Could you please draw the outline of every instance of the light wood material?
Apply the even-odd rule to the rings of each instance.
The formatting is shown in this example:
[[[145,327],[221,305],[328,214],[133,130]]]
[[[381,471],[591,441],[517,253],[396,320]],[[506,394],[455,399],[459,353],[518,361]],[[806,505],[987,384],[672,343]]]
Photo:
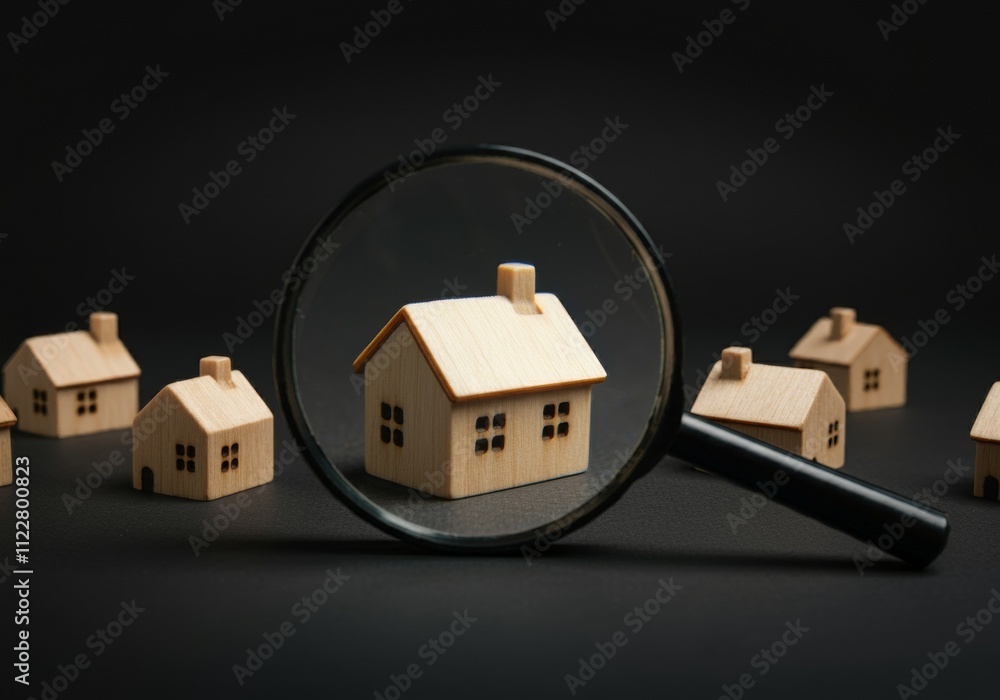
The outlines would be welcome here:
[[[0,398],[0,486],[8,485],[12,483],[12,457],[11,434],[11,427],[16,424],[16,417],[1,396]]]
[[[830,316],[818,320],[788,354],[799,367],[826,371],[844,398],[849,411],[861,411],[905,406],[909,355],[881,326],[857,322],[855,309],[837,307],[831,310]]]
[[[507,264],[498,268],[498,296],[447,300],[404,306],[357,359],[353,369],[366,377],[365,416],[366,472],[443,498],[460,498],[582,472],[587,468],[589,453],[591,386],[607,377],[601,364],[558,299],[550,294],[534,294],[534,269],[527,265]]]
[[[976,459],[974,473],[974,496],[984,497],[987,478],[1000,480],[1000,382],[996,382],[992,387],[978,414],[970,435],[976,443]]]
[[[267,483],[273,479],[273,415],[241,371],[232,371],[229,358],[209,357],[201,360],[201,376],[173,383],[164,388],[136,416],[133,426],[133,486],[137,489],[197,500],[212,500]]]
[[[68,437],[129,428],[138,408],[138,378],[141,370],[118,337],[118,317],[114,313],[92,313],[90,331],[78,331],[28,338],[3,367],[5,395],[19,418],[19,430],[54,437]]]
[[[846,406],[829,377],[821,371],[753,363],[751,351],[746,348],[729,348],[723,352],[722,359],[714,365],[691,410],[695,414],[711,419],[728,427],[833,468],[838,468],[844,465],[846,438]],[[729,360],[729,373],[725,371],[727,356]]]

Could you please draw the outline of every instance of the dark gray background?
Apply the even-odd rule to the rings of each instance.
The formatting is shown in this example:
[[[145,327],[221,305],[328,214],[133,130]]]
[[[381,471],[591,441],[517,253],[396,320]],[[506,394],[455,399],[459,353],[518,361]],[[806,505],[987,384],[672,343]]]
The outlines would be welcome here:
[[[885,42],[876,23],[892,14],[891,3],[750,5],[681,75],[670,57],[729,3],[645,4],[589,0],[552,32],[544,13],[557,3],[406,3],[404,11],[348,65],[337,47],[383,3],[243,3],[220,22],[211,4],[67,5],[16,54],[5,44],[4,177],[0,248],[1,356],[7,357],[25,336],[60,330],[122,267],[136,279],[108,306],[122,315],[122,335],[143,368],[142,401],[168,382],[193,375],[199,355],[227,352],[223,337],[276,287],[309,229],[352,185],[443,126],[442,113],[489,73],[503,85],[449,139],[449,145],[507,142],[564,158],[599,134],[604,118],[619,116],[630,127],[588,170],[627,202],[667,251],[686,326],[686,378],[692,385],[723,345],[754,340],[740,330],[786,287],[801,297],[753,346],[757,359],[779,361],[807,326],[831,305],[851,305],[898,337],[911,337],[941,307],[951,319],[912,361],[908,408],[851,417],[846,471],[908,495],[933,486],[955,460],[973,463],[968,429],[998,369],[995,323],[1000,284],[992,280],[959,312],[946,297],[997,251],[991,199],[998,183],[993,6],[927,3]],[[1000,577],[996,543],[1000,505],[972,498],[969,473],[941,498],[954,530],[950,547],[928,571],[913,573],[886,560],[860,577],[851,561],[859,544],[772,504],[733,534],[726,520],[745,493],[668,459],[603,517],[528,566],[521,557],[443,557],[392,541],[343,510],[299,458],[270,485],[248,493],[251,503],[211,547],[194,557],[187,539],[225,504],[140,497],[122,466],[71,515],[60,498],[121,443],[117,433],[56,442],[16,433],[15,452],[33,463],[33,696],[81,651],[94,661],[61,697],[218,695],[373,697],[410,663],[423,663],[417,649],[464,609],[479,620],[403,697],[558,697],[568,695],[564,679],[669,577],[685,588],[576,695],[583,697],[717,697],[744,672],[757,680],[745,697],[891,697],[929,653],[956,639],[963,650],[919,697],[993,697],[1000,632],[996,622],[965,645],[955,627],[985,605]],[[849,244],[841,226],[900,174],[900,166],[950,124],[962,137],[864,236]],[[186,226],[176,207],[235,155],[238,144],[285,105],[297,118],[205,211]],[[109,112],[111,101],[140,80],[148,63],[171,74],[62,184],[50,164]],[[714,185],[821,83],[835,95],[725,204]],[[268,325],[235,351],[234,358],[275,409]],[[288,619],[299,630],[243,687],[236,684],[231,667]],[[96,659],[85,640],[131,599],[147,609],[118,642]],[[750,659],[797,619],[810,630],[766,676],[759,676]],[[352,578],[306,625],[289,610],[320,585],[329,566]],[[0,12],[3,32],[16,31],[37,5],[19,0]],[[0,490],[3,533],[13,532],[13,490]],[[15,603],[9,577],[0,586],[5,611]],[[275,445],[289,437],[279,417]],[[7,650],[10,614],[0,627]],[[24,696],[6,675],[3,688]]]

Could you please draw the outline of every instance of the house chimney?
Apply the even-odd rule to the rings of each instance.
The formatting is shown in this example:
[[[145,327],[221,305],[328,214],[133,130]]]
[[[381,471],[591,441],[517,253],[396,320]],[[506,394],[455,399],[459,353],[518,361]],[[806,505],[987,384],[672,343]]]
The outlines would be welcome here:
[[[832,321],[831,333],[830,336],[831,340],[840,340],[846,337],[853,329],[856,323],[856,310],[851,308],[841,307],[833,307],[830,312],[830,317]]]
[[[507,297],[512,303],[518,314],[530,315],[539,313],[535,301],[535,268],[531,265],[519,263],[505,263],[498,266],[497,289],[498,295]]]
[[[231,360],[227,357],[217,356],[209,356],[200,359],[200,376],[210,376],[215,379],[218,383],[230,387],[236,386],[232,380]]]
[[[118,318],[117,314],[108,312],[96,312],[91,314],[89,318],[90,332],[96,342],[100,345],[112,343],[118,341]]]
[[[750,348],[742,347],[730,347],[723,350],[722,355],[722,366],[720,376],[721,379],[743,380],[748,374],[752,361],[752,352]]]

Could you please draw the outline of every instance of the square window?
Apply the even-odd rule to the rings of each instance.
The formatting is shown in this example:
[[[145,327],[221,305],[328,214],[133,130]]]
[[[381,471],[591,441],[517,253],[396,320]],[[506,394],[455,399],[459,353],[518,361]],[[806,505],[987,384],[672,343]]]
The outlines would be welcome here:
[[[80,415],[84,415],[86,412],[86,408],[83,406],[79,406],[77,409],[77,414]]]
[[[230,452],[230,449],[228,445],[221,447],[221,455],[224,457],[228,457]]]
[[[830,423],[828,429],[828,433],[832,434],[834,430],[834,424],[832,423]]]
[[[233,458],[231,462],[231,468],[236,470],[239,466],[239,462],[238,458]]]
[[[393,433],[393,442],[397,447],[402,447],[404,443],[403,436],[403,431],[396,429]]]
[[[496,429],[504,429],[506,421],[505,413],[499,413],[493,416],[493,427]]]
[[[177,456],[184,456],[185,452],[185,449],[183,444],[177,444],[175,448],[175,452]]]
[[[239,450],[239,443],[234,443],[231,448],[232,453],[234,454],[238,454]]]
[[[382,419],[387,421],[391,419],[392,415],[392,411],[390,405],[382,401],[381,406],[381,415]]]
[[[505,439],[504,435],[499,435],[492,438],[492,449],[495,451],[499,451],[504,449]]]
[[[880,370],[877,368],[873,370],[872,375],[873,377],[877,379],[878,378],[880,374]]]
[[[396,423],[402,425],[404,421],[404,415],[403,410],[400,406],[395,406],[393,410],[393,418]]]
[[[561,402],[558,408],[558,412],[560,416],[564,416],[569,415],[570,411],[570,406],[569,402]]]
[[[475,454],[480,455],[485,454],[488,448],[489,443],[486,438],[482,438],[475,441]]]
[[[92,413],[96,413],[97,409],[97,408],[96,404],[91,404],[89,407],[89,412]]]
[[[388,444],[391,439],[391,431],[389,427],[385,425],[381,426],[380,437],[382,442]]]
[[[77,400],[81,402],[85,401],[85,393],[81,391],[77,395]]]
[[[872,376],[872,374],[871,370],[866,370],[865,373],[865,378],[868,379]]]
[[[552,439],[554,435],[554,425],[544,425],[542,432],[542,437],[543,441],[546,441]]]
[[[543,408],[543,419],[550,419],[554,418],[556,409],[555,404],[546,404]]]
[[[193,459],[195,456],[195,447],[192,445],[188,445],[186,451],[188,457]]]
[[[482,416],[477,418],[476,423],[476,432],[484,432],[488,429],[489,425],[489,416]]]
[[[193,473],[195,470],[195,462],[192,460],[188,460],[186,464],[187,471]]]
[[[224,472],[228,472],[229,470],[229,461],[223,461],[221,467],[221,471]]]
[[[185,467],[185,464],[183,459],[177,459],[176,462],[176,469],[179,471],[183,471]]]
[[[566,422],[562,422],[564,423],[559,423],[557,430],[557,434],[560,438],[568,435],[569,428],[569,424]]]

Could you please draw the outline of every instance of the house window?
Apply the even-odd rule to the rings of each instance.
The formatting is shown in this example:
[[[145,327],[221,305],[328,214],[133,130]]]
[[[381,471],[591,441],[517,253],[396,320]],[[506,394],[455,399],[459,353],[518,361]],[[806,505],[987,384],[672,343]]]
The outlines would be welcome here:
[[[33,391],[33,407],[34,413],[46,416],[47,414],[47,390],[36,390]]]
[[[879,368],[865,369],[865,378],[864,391],[877,391],[879,388],[880,370]]]
[[[233,443],[230,445],[226,445],[221,448],[221,470],[223,473],[227,472],[231,469],[236,470],[239,466],[239,443]]]
[[[399,447],[403,447],[404,443],[404,435],[401,427],[404,423],[404,410],[399,406],[395,406],[382,402],[380,408],[380,413],[383,424],[380,428],[380,438],[383,443],[387,444],[391,443]]]
[[[77,414],[82,416],[89,412],[92,414],[97,412],[97,394],[96,389],[78,391],[76,396],[77,400]]]
[[[196,451],[194,445],[188,445],[177,443],[175,447],[176,463],[175,461],[176,470],[181,471],[186,470],[193,473],[195,470],[195,463]]]
[[[831,448],[839,444],[839,419],[828,424],[828,448]]]
[[[557,425],[545,423],[542,430],[542,440],[545,441],[551,440],[554,436],[559,437],[566,437],[569,433],[569,423],[565,419],[570,413],[570,402],[564,401],[556,405],[555,403],[543,405],[543,421],[551,421],[555,420],[557,412],[560,419]]]
[[[480,416],[476,418],[475,427],[477,437],[474,443],[474,454],[483,455],[490,449],[497,453],[505,448],[505,437],[502,432],[506,425],[506,413],[497,413],[492,415],[492,423],[489,415]],[[493,436],[486,435],[490,430],[491,423]]]

